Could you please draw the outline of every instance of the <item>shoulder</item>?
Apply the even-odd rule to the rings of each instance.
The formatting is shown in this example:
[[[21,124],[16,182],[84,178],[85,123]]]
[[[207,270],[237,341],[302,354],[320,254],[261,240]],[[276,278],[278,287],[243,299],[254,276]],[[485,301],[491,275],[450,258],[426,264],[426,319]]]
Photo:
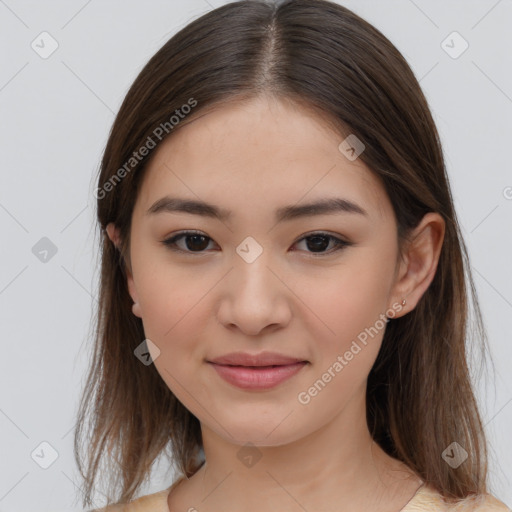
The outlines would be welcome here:
[[[88,511],[86,512],[169,512],[168,502],[168,498],[171,492],[181,483],[185,480],[185,476],[179,476],[170,487],[161,491],[135,499],[128,503],[122,504],[115,504],[105,507]]]
[[[170,489],[166,489],[149,495],[143,496],[128,503],[124,504],[115,504],[99,509],[95,509],[88,512],[169,512],[167,504],[167,499]]]
[[[474,510],[481,512],[512,512],[512,509],[510,508],[491,494],[488,494],[480,497],[480,502],[476,506]]]
[[[475,497],[469,497],[454,503],[449,503],[444,500],[440,493],[433,489],[427,486],[423,486],[403,509],[401,512],[422,512],[426,511],[433,512],[512,512],[512,510],[491,494],[480,495]]]

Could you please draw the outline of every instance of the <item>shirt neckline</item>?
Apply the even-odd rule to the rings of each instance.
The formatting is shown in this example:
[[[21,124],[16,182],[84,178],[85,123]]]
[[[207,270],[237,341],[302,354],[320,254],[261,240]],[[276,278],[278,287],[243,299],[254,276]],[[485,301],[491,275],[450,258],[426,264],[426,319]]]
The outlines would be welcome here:
[[[415,504],[421,496],[425,494],[428,490],[425,482],[423,482],[416,490],[414,494],[401,509],[396,512],[408,512],[410,506]],[[157,493],[158,497],[162,499],[166,506],[168,506],[168,497],[172,490],[185,478],[181,478],[175,482],[168,488]]]

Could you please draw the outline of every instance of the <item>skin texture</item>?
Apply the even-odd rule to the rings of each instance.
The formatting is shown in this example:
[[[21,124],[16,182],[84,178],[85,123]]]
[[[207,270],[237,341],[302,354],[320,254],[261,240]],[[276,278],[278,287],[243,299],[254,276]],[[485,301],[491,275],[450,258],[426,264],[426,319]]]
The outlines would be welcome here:
[[[308,390],[366,328],[382,324],[383,315],[392,308],[395,319],[413,309],[434,277],[444,234],[444,223],[439,214],[428,213],[413,233],[412,241],[399,253],[396,222],[391,203],[379,179],[358,159],[351,161],[337,148],[344,138],[333,131],[314,113],[265,96],[255,100],[229,103],[202,116],[177,131],[159,147],[146,172],[132,216],[128,286],[134,303],[133,313],[142,319],[146,335],[161,351],[153,363],[170,389],[201,422],[206,464],[168,496],[169,510],[256,510],[361,511],[399,511],[422,483],[407,467],[386,455],[371,439],[366,422],[365,403],[366,379],[379,351],[385,328],[380,328],[351,360],[306,405],[298,400],[298,394]],[[206,360],[234,351],[258,353],[267,349],[309,361],[298,374],[270,390],[260,391],[238,389],[220,378]],[[367,216],[349,213],[314,216],[276,223],[273,210],[283,206],[300,204],[326,197],[343,197],[366,209]],[[166,195],[203,200],[234,212],[226,222],[184,213],[145,214],[151,205]],[[196,230],[207,236],[202,254],[174,252],[161,242],[183,230]],[[335,243],[318,250],[303,237],[321,231],[352,243],[334,252]],[[251,264],[238,255],[235,249],[250,235],[264,250]],[[252,443],[249,454],[262,458],[249,468],[237,456],[245,443]],[[119,233],[112,223],[106,228],[113,243],[119,244]],[[186,237],[176,243],[187,252]]]

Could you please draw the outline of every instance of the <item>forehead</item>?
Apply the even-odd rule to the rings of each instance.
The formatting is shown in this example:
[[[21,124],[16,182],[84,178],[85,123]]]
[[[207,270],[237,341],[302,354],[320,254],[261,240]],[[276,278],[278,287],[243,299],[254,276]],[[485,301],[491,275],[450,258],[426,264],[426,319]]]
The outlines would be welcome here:
[[[235,101],[199,113],[191,122],[187,122],[160,144],[146,171],[137,203],[146,208],[166,193],[195,199],[212,200],[231,210],[254,208],[273,210],[280,205],[307,201],[334,195],[346,197],[364,204],[370,215],[381,217],[389,214],[391,206],[381,182],[359,158],[351,162],[338,148],[345,137],[328,125],[318,113],[295,104],[266,97],[251,100]]]

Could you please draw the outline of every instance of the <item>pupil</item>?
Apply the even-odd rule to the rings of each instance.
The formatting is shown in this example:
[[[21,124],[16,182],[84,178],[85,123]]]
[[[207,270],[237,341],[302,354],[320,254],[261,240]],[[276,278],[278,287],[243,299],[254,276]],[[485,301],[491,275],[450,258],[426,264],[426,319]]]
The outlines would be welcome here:
[[[207,238],[203,235],[195,234],[197,235],[189,235],[186,240],[186,243],[187,249],[192,250],[196,249],[200,251],[204,249],[208,246]],[[192,238],[195,241],[190,244],[189,242]],[[198,240],[198,239],[202,239],[203,240],[198,242]],[[195,245],[197,241],[199,245]]]
[[[328,246],[329,242],[328,238],[324,236],[313,236],[308,238],[307,245],[309,250],[316,249],[324,250]],[[309,242],[313,241],[313,243]],[[320,243],[317,242],[320,241]]]

